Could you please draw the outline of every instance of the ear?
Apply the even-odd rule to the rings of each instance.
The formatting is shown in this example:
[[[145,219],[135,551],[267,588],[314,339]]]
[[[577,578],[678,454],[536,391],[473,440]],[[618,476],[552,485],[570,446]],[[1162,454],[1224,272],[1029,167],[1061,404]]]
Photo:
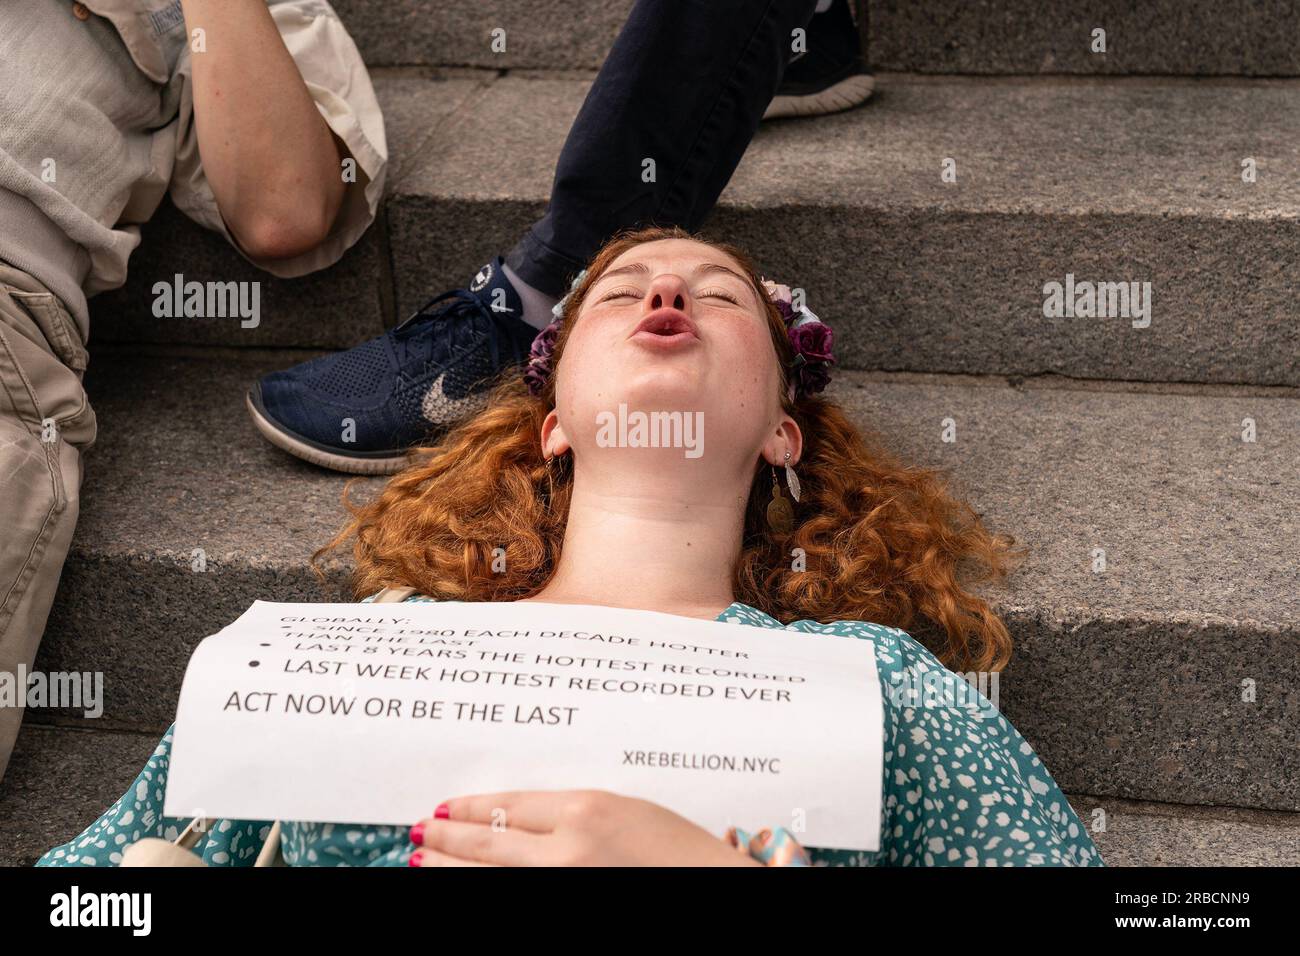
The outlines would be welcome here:
[[[803,439],[800,428],[792,418],[783,414],[777,426],[762,446],[762,457],[770,464],[777,466],[785,465],[785,455],[788,450],[790,454],[789,464],[793,466],[801,460]]]
[[[540,436],[544,459],[564,454],[570,450],[571,446],[559,421],[557,412],[553,409],[547,413],[542,425]]]

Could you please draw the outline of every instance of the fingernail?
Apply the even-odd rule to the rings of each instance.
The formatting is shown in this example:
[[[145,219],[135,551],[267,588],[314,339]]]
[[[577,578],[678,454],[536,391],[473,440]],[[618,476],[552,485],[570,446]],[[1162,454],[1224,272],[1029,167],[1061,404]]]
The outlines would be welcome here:
[[[422,851],[416,850],[410,857],[408,861],[408,866],[413,867],[420,867],[421,865]]]
[[[437,819],[449,819],[450,813],[448,805],[444,803],[438,805],[433,816]]]
[[[414,825],[410,830],[410,842],[418,847],[423,844],[423,839],[424,827],[422,822]]]

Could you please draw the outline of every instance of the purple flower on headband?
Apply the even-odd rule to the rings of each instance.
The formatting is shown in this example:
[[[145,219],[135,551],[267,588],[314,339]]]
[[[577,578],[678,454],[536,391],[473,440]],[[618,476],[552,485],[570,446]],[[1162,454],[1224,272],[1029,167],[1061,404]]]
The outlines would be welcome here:
[[[544,391],[552,371],[553,354],[561,328],[560,320],[558,319],[549,324],[535,337],[530,350],[530,357],[524,373],[524,378],[531,393],[539,397]]]
[[[829,365],[833,363],[833,331],[805,307],[795,307],[793,294],[790,287],[764,279],[762,284],[782,316],[795,357],[791,370],[791,399],[801,394],[808,395],[824,390],[830,381]]]
[[[833,333],[830,327],[819,321],[810,321],[788,328],[788,336],[796,353],[802,354],[808,363],[828,363],[834,361],[832,353]]]
[[[833,329],[819,321],[811,320],[789,327],[787,333],[796,355],[802,362],[796,361],[798,382],[797,393],[812,394],[824,390],[830,381],[828,365],[834,362],[832,347],[833,343]]]

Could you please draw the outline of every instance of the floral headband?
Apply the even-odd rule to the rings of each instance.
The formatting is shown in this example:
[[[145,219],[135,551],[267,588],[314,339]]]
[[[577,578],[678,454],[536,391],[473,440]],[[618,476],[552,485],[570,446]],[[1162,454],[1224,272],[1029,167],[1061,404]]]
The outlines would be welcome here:
[[[833,350],[833,331],[805,306],[795,306],[790,287],[762,279],[762,286],[780,313],[795,355],[789,366],[790,375],[789,400],[822,391],[830,381],[829,365],[834,363]],[[524,376],[531,394],[538,396],[542,394],[553,370],[553,354],[559,336],[564,311],[574,291],[588,274],[585,269],[574,280],[567,295],[553,307],[554,320],[534,338]]]

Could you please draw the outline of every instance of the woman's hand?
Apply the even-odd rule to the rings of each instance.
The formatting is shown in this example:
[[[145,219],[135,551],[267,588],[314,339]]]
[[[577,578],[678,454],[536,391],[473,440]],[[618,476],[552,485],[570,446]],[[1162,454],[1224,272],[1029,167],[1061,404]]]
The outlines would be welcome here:
[[[761,865],[750,857],[682,817],[654,803],[598,790],[572,791],[521,791],[454,798],[438,807],[434,817],[420,821],[411,829],[411,840],[417,846],[410,865],[423,867],[491,865],[522,866],[727,866]]]

